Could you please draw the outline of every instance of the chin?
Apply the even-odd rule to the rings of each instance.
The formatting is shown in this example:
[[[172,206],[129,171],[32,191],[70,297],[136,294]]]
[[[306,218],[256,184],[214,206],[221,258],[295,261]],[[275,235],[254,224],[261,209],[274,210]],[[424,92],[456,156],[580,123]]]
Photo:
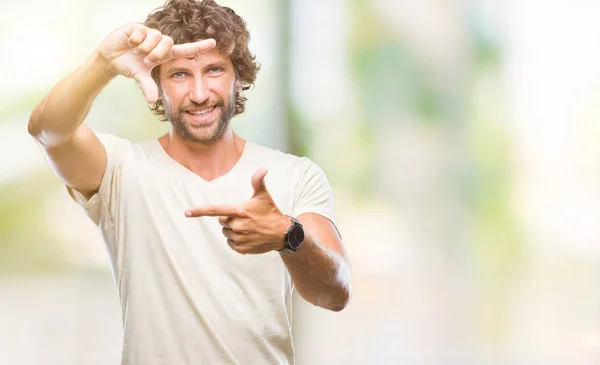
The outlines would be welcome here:
[[[223,137],[225,133],[218,134],[218,126],[214,124],[209,127],[201,128],[188,128],[188,134],[189,138],[197,142],[205,144],[211,144],[218,141]]]

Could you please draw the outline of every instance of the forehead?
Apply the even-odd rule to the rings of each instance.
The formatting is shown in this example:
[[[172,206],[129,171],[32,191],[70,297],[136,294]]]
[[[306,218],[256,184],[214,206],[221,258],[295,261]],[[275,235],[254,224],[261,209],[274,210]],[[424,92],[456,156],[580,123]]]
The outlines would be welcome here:
[[[203,67],[215,63],[224,63],[228,65],[232,65],[230,57],[222,54],[218,49],[214,48],[210,50],[191,57],[182,57],[173,59],[168,61],[163,64],[163,68],[167,69],[173,67],[186,67],[190,68],[195,67]]]

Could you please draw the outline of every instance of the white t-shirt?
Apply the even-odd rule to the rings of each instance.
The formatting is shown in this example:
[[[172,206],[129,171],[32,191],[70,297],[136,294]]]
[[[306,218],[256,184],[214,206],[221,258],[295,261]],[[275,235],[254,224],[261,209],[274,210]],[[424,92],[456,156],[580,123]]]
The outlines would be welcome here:
[[[291,330],[292,281],[277,251],[256,255],[242,255],[229,248],[216,217],[186,218],[185,209],[208,204],[234,204],[246,201],[254,194],[250,178],[256,170],[265,165],[268,169],[265,184],[281,212],[296,217],[307,212],[318,213],[334,222],[332,191],[323,171],[310,160],[273,150],[248,141],[239,161],[228,173],[210,182],[204,180],[171,158],[156,139],[137,143],[106,134],[99,134],[108,154],[107,168],[98,192],[87,201],[78,191],[68,189],[74,200],[84,208],[88,216],[99,226],[107,246],[120,299],[124,332],[122,364],[136,365],[257,364],[294,364],[294,353]]]

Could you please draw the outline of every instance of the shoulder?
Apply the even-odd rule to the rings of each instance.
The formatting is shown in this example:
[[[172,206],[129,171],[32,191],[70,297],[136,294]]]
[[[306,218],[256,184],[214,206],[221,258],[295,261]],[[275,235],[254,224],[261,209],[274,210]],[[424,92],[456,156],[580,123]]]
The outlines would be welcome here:
[[[98,133],[97,136],[106,149],[108,159],[118,165],[131,165],[131,164],[135,165],[155,161],[162,161],[161,147],[156,139],[144,140],[138,141],[132,140],[107,133]]]
[[[132,152],[139,152],[154,153],[159,145],[158,141],[155,139],[144,140],[136,141],[121,137],[108,133],[96,133],[99,139],[107,149],[114,149],[129,150]]]
[[[131,141],[127,139],[119,137],[113,134],[109,133],[99,132],[101,133],[96,133],[96,134],[98,138],[101,142],[107,149],[112,148],[119,146],[122,146],[131,145]]]
[[[268,167],[271,175],[277,174],[279,178],[289,181],[294,181],[302,185],[319,182],[328,184],[327,178],[324,171],[318,164],[308,157],[296,155],[260,145],[249,141],[252,154],[256,166],[264,166]]]
[[[252,155],[258,158],[265,159],[270,159],[282,161],[286,161],[293,162],[301,158],[301,157],[273,148],[261,145],[255,142],[247,141],[247,144],[250,151],[252,151]]]
[[[310,158],[296,155],[276,149],[264,146],[254,142],[248,141],[251,151],[252,158],[263,164],[270,165],[277,167],[287,167],[296,170],[300,170],[309,168],[312,166],[318,167]]]

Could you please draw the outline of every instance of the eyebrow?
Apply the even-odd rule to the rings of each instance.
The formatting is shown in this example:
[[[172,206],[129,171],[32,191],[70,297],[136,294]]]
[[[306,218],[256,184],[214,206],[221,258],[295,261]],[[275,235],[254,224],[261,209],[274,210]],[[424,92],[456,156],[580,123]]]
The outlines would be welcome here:
[[[190,68],[185,66],[171,66],[166,69],[166,74],[172,74],[178,72],[189,72]],[[227,68],[228,64],[223,61],[220,60],[212,62],[206,64],[203,68],[204,70],[216,67]]]
[[[216,67],[227,68],[228,66],[227,62],[221,61],[220,60],[218,61],[211,62],[206,65],[205,65],[204,69],[208,69]]]
[[[178,66],[172,66],[166,69],[166,74],[170,74],[178,72],[186,72],[190,70],[186,67]]]

